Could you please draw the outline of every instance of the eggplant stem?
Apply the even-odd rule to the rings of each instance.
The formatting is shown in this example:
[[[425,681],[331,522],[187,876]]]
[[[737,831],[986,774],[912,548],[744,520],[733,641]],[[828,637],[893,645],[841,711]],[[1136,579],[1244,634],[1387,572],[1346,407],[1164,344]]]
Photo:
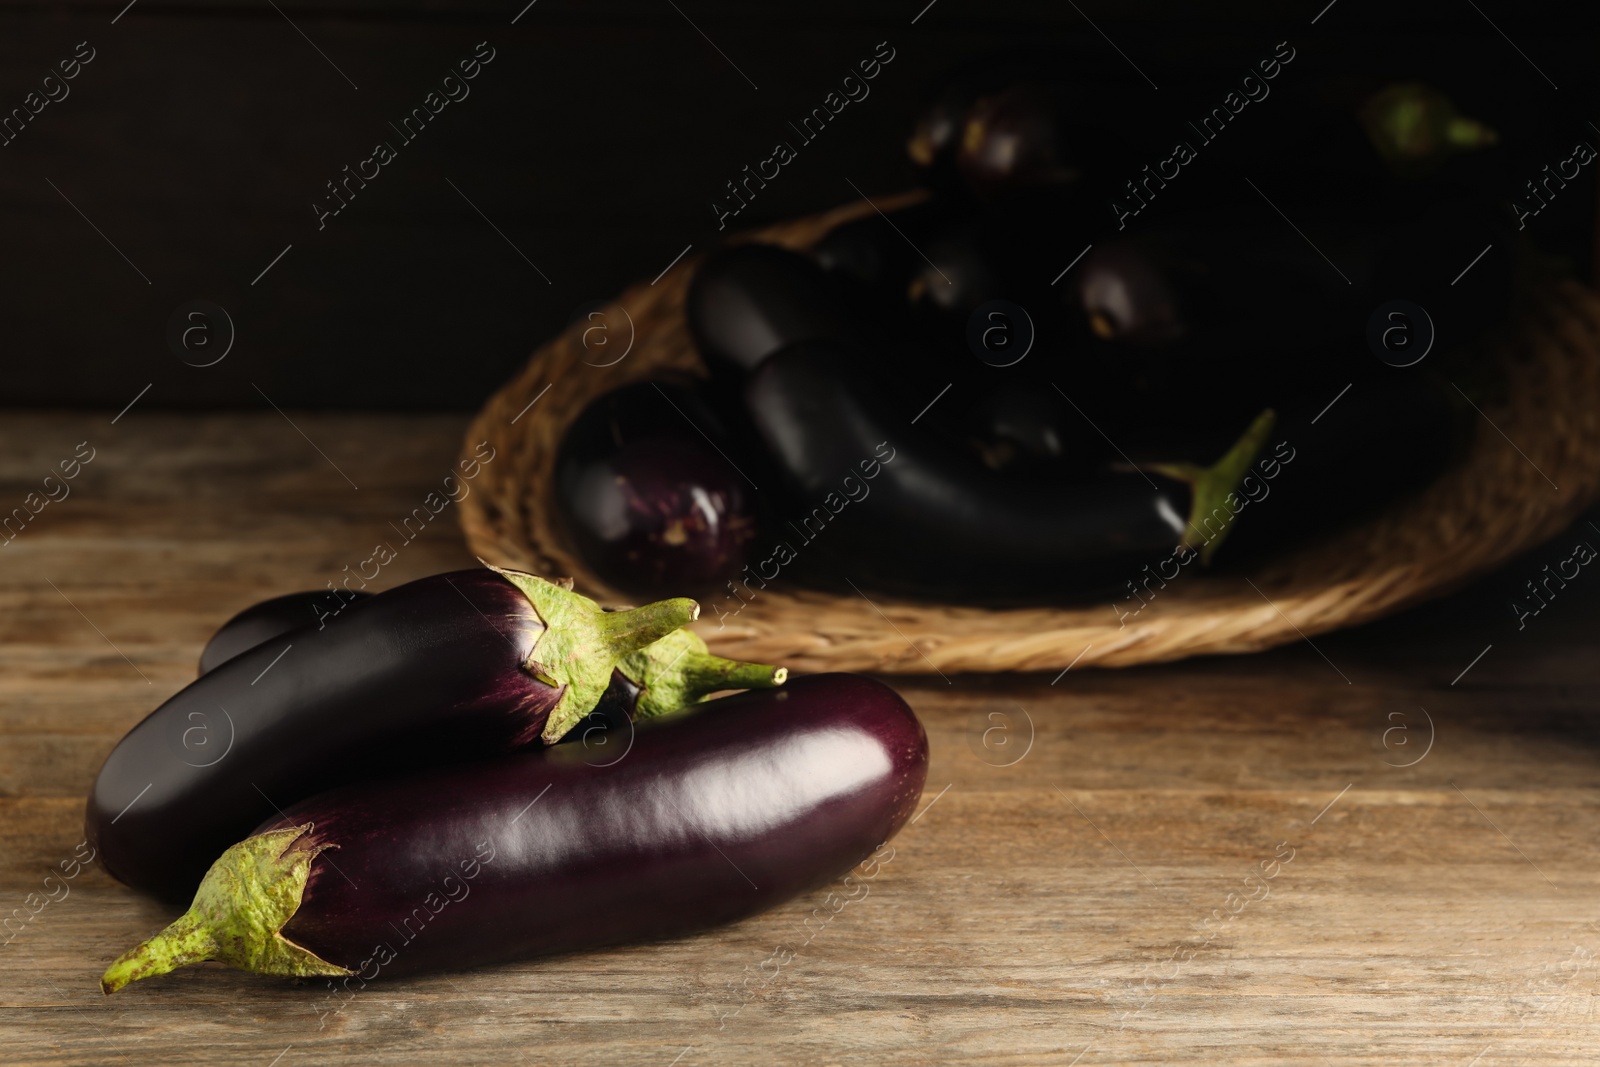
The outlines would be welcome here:
[[[1276,418],[1273,409],[1266,409],[1253,422],[1229,450],[1212,466],[1206,468],[1194,463],[1145,464],[1140,468],[1189,485],[1191,492],[1191,506],[1184,536],[1177,547],[1194,550],[1196,537],[1200,540],[1199,554],[1202,562],[1208,564],[1231,528],[1234,511],[1226,505],[1227,499],[1235,494],[1264,446],[1275,424]],[[1220,511],[1229,516],[1217,532],[1206,538],[1198,523]]]
[[[114,960],[101,977],[101,989],[107,996],[140,979],[161,975],[192,963],[215,960],[234,968],[265,974],[298,977],[351,975],[353,971],[329,962],[282,936],[281,930],[299,908],[314,857],[327,846],[294,848],[296,842],[313,827],[309,824],[254,835],[226,850],[206,873],[189,910],[165,929]]]
[[[534,575],[485,564],[521,591],[544,626],[522,668],[562,692],[544,723],[540,738],[547,744],[554,744],[593,711],[610,682],[612,673],[622,659],[667,636],[698,617],[699,605],[688,597],[663,600],[635,608],[606,613],[596,602],[560,584]]]
[[[617,669],[641,688],[634,712],[635,718],[644,719],[658,717],[708,699],[711,694],[722,690],[768,688],[783,685],[789,674],[785,668],[728,659],[710,654],[704,640],[690,630],[681,629],[622,659]]]

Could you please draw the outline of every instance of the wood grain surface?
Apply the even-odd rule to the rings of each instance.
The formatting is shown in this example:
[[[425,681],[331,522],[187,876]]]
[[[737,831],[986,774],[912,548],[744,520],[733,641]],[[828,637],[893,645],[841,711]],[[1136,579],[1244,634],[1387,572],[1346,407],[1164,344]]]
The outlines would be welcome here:
[[[389,540],[400,549],[374,588],[470,563],[448,510],[407,546],[390,529],[446,475],[466,420],[453,417],[166,416],[134,410],[112,426],[109,415],[0,414],[0,515],[10,511],[85,440],[96,451],[63,500],[49,504],[0,550],[0,917],[23,915],[0,933],[0,1061],[9,1064],[620,1064],[1111,1063],[1568,1064],[1600,1062],[1600,893],[1593,848],[1600,825],[1597,632],[1600,577],[1581,573],[1520,630],[1506,598],[1597,531],[1585,525],[1451,600],[1364,628],[1264,654],[1117,672],[895,679],[928,728],[933,761],[922,808],[867,877],[869,893],[842,908],[822,889],[765,915],[696,938],[374,985],[323,1018],[323,989],[201,965],[103,998],[97,975],[114,956],[174,917],[89,865],[44,904],[45,880],[80,844],[84,790],[119,735],[192,677],[203,640],[230,614],[265,595],[321,586]]]

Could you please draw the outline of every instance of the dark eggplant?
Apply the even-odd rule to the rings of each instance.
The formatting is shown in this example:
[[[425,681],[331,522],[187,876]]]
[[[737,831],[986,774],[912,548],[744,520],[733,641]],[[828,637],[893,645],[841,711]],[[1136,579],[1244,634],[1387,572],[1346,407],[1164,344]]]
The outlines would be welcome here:
[[[1345,334],[1359,338],[1367,309],[1366,292],[1354,298],[1344,278],[1291,230],[1260,212],[1239,211],[1228,226],[1200,218],[1144,227],[1136,234],[1095,245],[1078,267],[1073,293],[1093,335],[1120,358],[1154,360],[1165,350],[1171,360],[1201,371],[1215,370],[1218,363],[1236,369],[1244,356],[1270,356],[1320,343],[1341,324]]]
[[[969,456],[911,425],[912,411],[894,409],[891,396],[866,374],[867,361],[845,348],[816,342],[791,346],[767,360],[750,380],[745,394],[750,415],[766,447],[784,470],[787,495],[800,516],[791,525],[806,546],[799,554],[812,581],[858,584],[909,596],[977,602],[1036,602],[1104,586],[1160,553],[1169,552],[1199,534],[1193,520],[1213,513],[1240,482],[1271,431],[1272,413],[1264,413],[1213,468],[1173,467],[1165,474],[1121,471],[1083,482],[999,477]],[[841,490],[859,505],[849,508]]]
[[[743,687],[764,688],[785,683],[787,668],[772,668],[728,660],[710,654],[706,643],[690,630],[678,630],[619,660],[603,696],[581,725],[573,727],[558,743],[589,738],[591,729],[618,729],[635,720],[660,716],[706,700],[716,691]],[[249,607],[229,620],[213,635],[201,660],[202,675],[239,653],[271,639],[286,636],[303,627],[304,620],[325,612],[330,595],[324,591],[309,591],[276,597]],[[369,599],[373,594],[355,591],[345,595],[358,600]]]
[[[204,675],[228,660],[266,641],[318,622],[343,602],[366,599],[374,594],[358,591],[342,592],[336,595],[324,590],[289,594],[265,600],[246,608],[225,622],[208,641],[201,654],[198,673]]]
[[[953,81],[938,92],[922,111],[906,144],[906,154],[914,164],[935,180],[954,171],[955,161],[970,108],[977,98],[978,88],[969,81]]]
[[[904,300],[906,284],[916,266],[924,262],[917,248],[926,244],[928,233],[971,215],[938,198],[931,198],[880,214],[875,210],[831,228],[810,250],[811,256],[832,275],[847,280],[853,292],[878,301]]]
[[[927,260],[915,264],[904,295],[914,314],[938,325],[932,327],[958,348],[966,348],[965,333],[969,317],[979,305],[1005,295],[1005,283],[1001,265],[1004,250],[997,247],[992,232],[973,221],[935,233],[926,244]]]
[[[1077,269],[1071,296],[1100,362],[1125,376],[1131,388],[1171,391],[1178,403],[1232,402],[1258,409],[1316,380],[1308,371],[1349,362],[1348,352],[1367,354],[1367,322],[1377,305],[1402,298],[1426,309],[1436,330],[1438,358],[1466,350],[1508,319],[1515,282],[1516,235],[1485,199],[1432,185],[1425,189],[1397,188],[1362,204],[1379,222],[1338,209],[1298,215],[1316,247],[1293,232],[1266,207],[1236,209],[1227,227],[1208,217],[1183,216],[1142,226],[1137,233],[1095,245]],[[1380,368],[1375,356],[1366,370]]]
[[[559,514],[572,545],[603,580],[631,595],[654,598],[668,591],[699,593],[717,588],[738,575],[757,525],[753,487],[714,441],[727,439],[707,405],[688,389],[651,382],[630,386],[598,398],[570,427],[558,453],[555,476]]]
[[[821,338],[838,338],[853,335],[855,327],[847,304],[828,275],[807,257],[774,245],[751,243],[727,246],[709,255],[696,271],[686,298],[687,325],[698,350],[713,371],[741,378],[773,352],[792,342]]]
[[[964,435],[986,466],[995,471],[1028,471],[1065,477],[1085,477],[1104,470],[1117,456],[1114,450],[1056,391],[1022,383],[1006,383],[976,397],[970,407],[961,408]]]
[[[699,613],[694,601],[680,598],[611,614],[562,585],[517,572],[486,569],[435,575],[347,605],[323,627],[295,630],[283,649],[275,640],[243,652],[190,684],[135,726],[107,758],[89,796],[85,828],[113,877],[170,899],[189,894],[215,856],[279,806],[346,781],[395,768],[481,756],[542,740],[555,742],[588,714],[604,693],[619,661],[672,633]],[[773,683],[772,669],[736,664],[738,678],[720,689]]]
[[[640,726],[626,757],[601,767],[568,746],[332,791],[290,807],[222,855],[205,878],[190,910],[167,929],[112,962],[101,981],[104,992],[205,959],[268,975],[335,978],[348,994],[374,978],[467,967],[615,943],[677,936],[751,915],[845,873],[893,835],[913,812],[926,776],[927,736],[906,702],[882,683],[852,674],[800,678],[785,690],[719,699],[697,714]]]
[[[1045,186],[1068,186],[1083,176],[1083,170],[1071,161],[1071,149],[1053,100],[1040,86],[1016,83],[999,92],[978,98],[968,110],[955,147],[955,164],[970,187],[980,196],[993,196]]]

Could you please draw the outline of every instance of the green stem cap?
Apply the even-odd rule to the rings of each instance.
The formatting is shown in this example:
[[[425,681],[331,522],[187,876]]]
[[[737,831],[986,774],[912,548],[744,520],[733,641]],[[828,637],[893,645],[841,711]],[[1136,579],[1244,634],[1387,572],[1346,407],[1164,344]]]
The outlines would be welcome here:
[[[622,611],[604,612],[596,602],[571,590],[571,579],[556,583],[534,575],[486,565],[517,587],[526,596],[545,627],[523,667],[538,679],[563,690],[540,735],[545,744],[554,744],[589,714],[604,693],[619,662],[697,619],[700,606],[688,597],[665,600]]]
[[[1227,506],[1227,498],[1235,494],[1264,446],[1275,424],[1275,411],[1268,409],[1262,412],[1223,457],[1209,468],[1190,463],[1148,464],[1141,468],[1187,484],[1191,490],[1191,508],[1184,537],[1179,547],[1193,549],[1197,539],[1202,543],[1199,552],[1202,563],[1208,563],[1232,526],[1233,509]],[[1206,539],[1198,523],[1218,511],[1224,511],[1230,518],[1216,534]]]
[[[783,685],[789,675],[786,668],[727,659],[709,653],[707,643],[691,630],[679,629],[644,648],[623,658],[617,669],[641,687],[634,716],[641,719],[660,716],[708,699],[711,694],[722,690],[768,688]]]
[[[297,977],[344,976],[355,972],[327,961],[283,937],[280,931],[300,906],[312,859],[327,846],[293,849],[295,842],[313,827],[309,824],[255,835],[231,847],[209,868],[188,911],[158,934],[114,960],[101,977],[102,992],[109,995],[138,980],[163,974],[189,964],[215,959],[233,968],[265,974]]]

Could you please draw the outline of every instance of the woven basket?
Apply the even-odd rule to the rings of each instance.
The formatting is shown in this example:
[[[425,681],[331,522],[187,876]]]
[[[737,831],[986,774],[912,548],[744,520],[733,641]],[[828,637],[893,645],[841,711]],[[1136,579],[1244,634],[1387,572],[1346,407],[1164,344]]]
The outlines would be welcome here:
[[[1430,485],[1377,516],[1243,574],[1185,573],[1124,626],[1106,602],[1073,607],[994,610],[829,594],[773,582],[719,628],[708,610],[698,632],[722,655],[810,670],[864,670],[886,672],[1041,670],[1150,663],[1203,654],[1250,652],[1370,620],[1447,591],[1564,529],[1600,490],[1600,298],[1569,280],[1540,297],[1523,322],[1517,341],[1494,354],[1506,387],[1490,405],[1465,457]],[[621,359],[584,344],[584,321],[539,348],[523,371],[491,399],[468,430],[467,452],[486,439],[498,452],[460,508],[468,544],[484,561],[548,575],[575,576],[579,588],[612,603],[628,599],[590,574],[558,532],[553,491],[555,455],[567,425],[597,396],[637,380],[706,373],[684,327],[684,297],[698,258],[682,260],[656,281],[628,288],[605,314],[609,349],[632,334],[631,350]],[[837,223],[871,212],[871,205],[859,202],[745,237],[803,250]],[[885,208],[911,202],[915,194],[882,203]]]

